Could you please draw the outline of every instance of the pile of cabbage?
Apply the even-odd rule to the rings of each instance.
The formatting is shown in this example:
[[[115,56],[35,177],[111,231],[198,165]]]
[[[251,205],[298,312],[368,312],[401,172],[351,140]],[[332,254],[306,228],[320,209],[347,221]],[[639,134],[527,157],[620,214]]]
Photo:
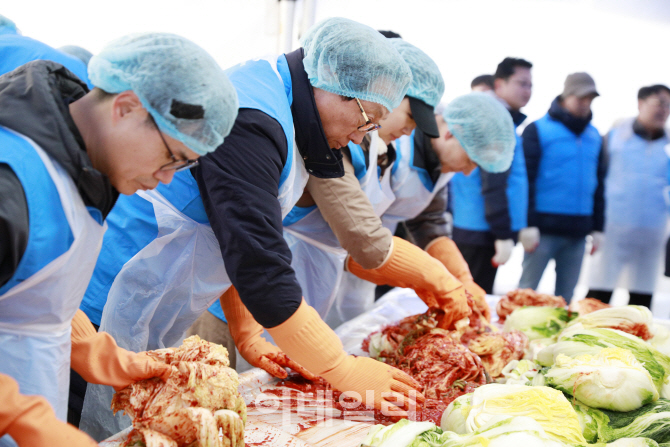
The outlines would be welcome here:
[[[650,310],[639,306],[624,306],[603,309],[576,317],[564,308],[526,307],[517,309],[506,318],[505,330],[521,330],[532,340],[542,340],[521,359],[508,362],[496,383],[484,385],[452,402],[443,414],[440,427],[428,422],[412,422],[404,420],[391,426],[374,426],[361,445],[392,447],[484,446],[488,447],[553,446],[670,446],[670,355],[670,330],[654,324]]]

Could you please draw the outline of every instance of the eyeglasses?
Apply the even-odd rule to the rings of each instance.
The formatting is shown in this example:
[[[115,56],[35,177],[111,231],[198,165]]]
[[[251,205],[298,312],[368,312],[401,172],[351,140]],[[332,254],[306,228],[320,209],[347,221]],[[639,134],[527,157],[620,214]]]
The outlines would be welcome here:
[[[667,110],[670,109],[670,103],[659,99],[650,99],[647,104]]]
[[[167,143],[162,133],[155,120],[151,114],[149,114],[149,117],[158,131],[159,135],[170,155],[172,161],[165,164],[158,169],[164,171],[168,171],[173,170],[176,172],[178,172],[190,169],[198,165],[199,160],[195,159],[195,160],[188,159],[184,160],[180,159],[177,159]]]
[[[358,98],[353,98],[355,99],[362,114],[365,120],[365,124],[358,127],[357,129],[362,132],[367,133],[381,128],[381,125],[377,124],[371,122],[364,110]]]

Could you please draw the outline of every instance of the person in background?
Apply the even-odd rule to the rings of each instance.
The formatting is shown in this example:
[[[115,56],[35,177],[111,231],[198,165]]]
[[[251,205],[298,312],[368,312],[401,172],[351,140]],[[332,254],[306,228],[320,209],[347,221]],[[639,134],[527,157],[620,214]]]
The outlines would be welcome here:
[[[517,137],[514,157],[511,167],[503,173],[492,173],[477,168],[468,176],[461,173],[455,174],[450,183],[450,189],[454,222],[453,238],[470,268],[475,283],[482,287],[488,294],[492,293],[497,268],[508,260],[514,247],[518,232],[526,226],[528,194],[528,183],[521,139]],[[519,111],[530,101],[532,90],[531,63],[525,60],[507,57],[498,66],[495,74],[494,93],[503,103],[509,111],[517,128],[527,117]]]
[[[5,17],[0,15],[0,74],[7,73],[29,62],[36,60],[48,60],[62,65],[72,72],[80,79],[86,83],[89,88],[93,87],[89,82],[87,72],[87,65],[79,58],[71,55],[34,39],[21,35],[13,22]]]
[[[89,62],[93,55],[91,52],[82,47],[73,45],[67,45],[58,48],[58,50],[65,53],[77,58],[83,62],[87,67]]]
[[[192,172],[178,173],[171,185],[119,201],[111,215],[103,249],[81,308],[99,322],[101,330],[111,330],[120,346],[136,351],[166,347],[180,343],[187,329],[218,298],[226,309],[230,328],[247,313],[253,316],[241,331],[268,330],[277,345],[254,345],[255,360],[280,375],[285,366],[321,376],[340,391],[356,391],[366,403],[377,408],[397,397],[398,412],[424,397],[411,395],[418,385],[407,374],[370,358],[347,356],[337,336],[302,298],[302,291],[291,267],[291,254],[282,233],[282,220],[301,196],[309,177],[338,178],[344,174],[341,149],[352,140],[358,142],[401,102],[410,83],[412,73],[396,50],[376,30],[346,18],[329,18],[313,26],[302,39],[303,47],[289,53],[251,60],[226,70],[240,97],[240,112],[229,137]],[[97,386],[87,389],[81,426],[102,439],[129,422],[113,419],[109,407],[114,390]],[[104,412],[110,419],[94,418]]]
[[[608,159],[607,175],[605,181],[605,216],[604,239],[600,252],[593,260],[587,296],[609,302],[614,288],[622,286],[628,289],[630,297],[629,304],[651,307],[652,296],[661,267],[661,260],[668,214],[667,190],[669,183],[669,163],[668,144],[670,140],[664,127],[670,114],[670,89],[664,85],[652,85],[640,89],[638,93],[638,116],[616,125],[606,136],[604,146]],[[627,282],[619,284],[623,270],[628,269]]]
[[[237,113],[236,93],[220,67],[203,49],[179,36],[155,33],[127,36],[109,44],[90,64],[90,79],[95,88],[89,92],[87,85],[61,64],[46,60],[34,60],[0,77],[0,280],[0,446],[91,446],[96,444],[89,437],[62,422],[66,419],[70,365],[88,381],[122,388],[140,379],[166,376],[170,369],[144,355],[120,349],[109,334],[96,333],[87,317],[78,308],[92,272],[106,228],[104,221],[120,194],[132,194],[139,189],[153,188],[160,182],[170,182],[176,169],[195,164],[199,156],[216,149],[230,129]],[[13,48],[5,41],[0,50],[18,60],[24,47],[19,40]],[[208,111],[207,116],[189,114],[195,107]]]
[[[481,92],[493,91],[495,87],[494,80],[495,82],[495,76],[488,74],[484,74],[476,77],[472,80],[471,85],[471,90]]]
[[[591,234],[593,240],[591,254],[595,253],[601,241],[604,222],[604,178],[606,167],[604,154],[601,150],[602,140],[596,128],[591,125],[592,116],[591,103],[599,95],[594,80],[586,73],[574,73],[567,76],[562,93],[554,99],[546,115],[525,128],[522,137],[529,187],[528,227],[520,231],[519,238],[525,250],[522,275],[518,287],[536,289],[550,259],[554,259],[556,264],[555,295],[561,296],[569,303],[578,280],[587,236]]]

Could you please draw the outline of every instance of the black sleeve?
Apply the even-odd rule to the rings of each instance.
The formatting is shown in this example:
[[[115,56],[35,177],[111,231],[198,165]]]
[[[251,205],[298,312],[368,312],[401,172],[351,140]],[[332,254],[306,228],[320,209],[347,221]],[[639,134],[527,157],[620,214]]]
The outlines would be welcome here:
[[[507,181],[512,167],[503,173],[488,173],[480,168],[480,173],[482,188],[482,194],[484,198],[485,212],[485,218],[491,229],[491,232],[496,240],[513,239],[514,233],[511,228],[511,218],[509,208],[507,193]]]
[[[416,217],[410,220],[406,221],[406,225],[416,245],[423,249],[432,241],[437,238],[443,236],[449,237],[447,215],[446,217],[447,195],[447,186],[438,191],[428,206]]]
[[[537,213],[535,208],[536,202],[536,195],[535,193],[536,183],[542,151],[535,123],[530,123],[524,130],[522,135],[523,149],[525,159],[528,181],[528,213],[527,215],[529,227],[538,227],[538,222]]]
[[[599,156],[597,171],[597,186],[594,197],[594,211],[593,218],[594,226],[593,230],[601,232],[604,231],[604,214],[605,206],[604,191],[605,187],[604,185],[608,167],[608,161],[607,136],[602,139],[602,144]]]
[[[27,247],[29,232],[29,214],[24,191],[21,183],[11,168],[6,164],[0,164],[0,211],[0,286],[4,285],[12,278]]]
[[[287,155],[287,143],[285,134],[277,121],[262,112],[251,109],[241,109],[231,133],[216,151],[201,158],[200,165],[194,172],[211,226],[220,244],[227,272],[241,299],[258,323],[267,328],[272,328],[286,321],[298,308],[302,299],[302,293],[291,265],[291,253],[283,237],[281,208],[277,198],[280,177]]]

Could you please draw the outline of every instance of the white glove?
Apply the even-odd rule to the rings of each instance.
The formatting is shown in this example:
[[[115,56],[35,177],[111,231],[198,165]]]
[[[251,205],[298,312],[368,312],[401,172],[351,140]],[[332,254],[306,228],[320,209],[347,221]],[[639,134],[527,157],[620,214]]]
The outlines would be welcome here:
[[[540,242],[540,230],[536,227],[529,227],[522,229],[519,233],[519,239],[525,251],[530,253],[534,251],[538,246]]]
[[[594,254],[601,248],[605,238],[604,233],[599,231],[594,231],[590,233],[591,239],[591,249],[590,254],[592,255]]]
[[[497,267],[504,264],[508,261],[510,257],[515,244],[512,239],[508,239],[504,240],[495,240],[495,249],[496,253],[491,260],[494,267]]]

